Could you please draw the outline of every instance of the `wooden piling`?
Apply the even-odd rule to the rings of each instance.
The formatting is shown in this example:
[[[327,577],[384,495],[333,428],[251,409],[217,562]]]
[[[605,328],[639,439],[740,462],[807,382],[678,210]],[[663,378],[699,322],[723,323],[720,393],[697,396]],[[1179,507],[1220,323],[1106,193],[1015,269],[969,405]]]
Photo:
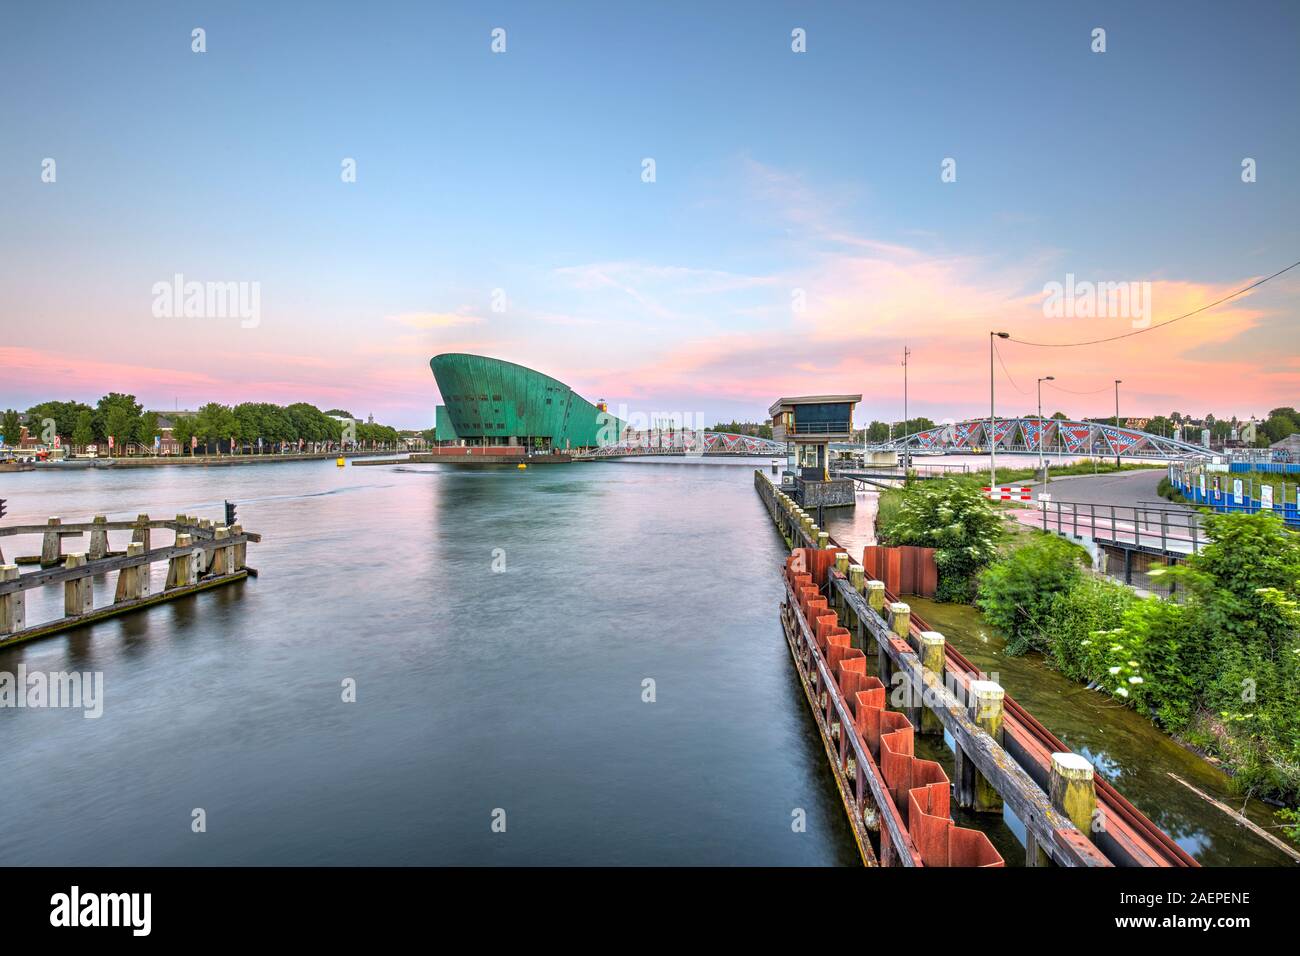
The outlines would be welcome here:
[[[210,573],[215,576],[229,574],[233,569],[234,558],[233,551],[233,546],[215,548],[212,552],[212,557],[209,568]],[[230,536],[229,529],[225,526],[217,526],[214,530],[214,540],[227,540]]]
[[[48,530],[43,534],[42,548],[40,562],[42,567],[49,567],[62,563],[61,540],[61,533],[57,530]],[[57,529],[62,520],[56,516],[50,516],[47,522],[48,528]]]
[[[92,529],[89,537],[88,556],[89,561],[100,560],[107,556],[109,548],[107,527]],[[106,525],[107,521],[106,516],[98,515],[91,520],[94,525]]]
[[[885,599],[885,582],[870,580],[865,582],[865,595],[870,608],[884,617]]]
[[[851,587],[859,594],[863,593],[865,585],[864,570],[864,566],[857,564],[850,564],[848,572],[848,577]]]
[[[65,581],[65,617],[72,617],[87,614],[93,609],[93,596],[92,577],[88,575]],[[64,567],[70,569],[84,567],[87,563],[86,555],[82,553],[75,553],[65,556]]]
[[[1001,746],[1002,740],[1003,708],[1004,690],[997,682],[982,680],[970,681],[968,692],[969,717]],[[978,812],[1002,813],[1003,800],[989,781],[976,771],[972,763],[967,759],[963,764],[963,772],[973,775],[973,779],[959,789],[969,794],[971,808]]]
[[[233,547],[233,565],[230,570],[234,571],[243,570],[246,566],[247,543],[242,541]],[[236,524],[230,527],[231,536],[238,537],[244,533],[241,525]]]
[[[909,637],[910,627],[910,606],[902,602],[893,602],[889,608],[889,621],[890,627],[894,634],[906,641]]]
[[[166,590],[192,586],[197,582],[199,560],[197,555],[193,552],[174,556],[170,559],[165,586]],[[177,533],[175,544],[177,548],[191,547],[194,541],[189,533]]]
[[[1051,757],[1049,794],[1054,807],[1069,818],[1080,832],[1092,838],[1092,824],[1097,805],[1093,765],[1084,757],[1078,754],[1067,753],[1053,753]]]
[[[115,593],[115,602],[136,600],[148,595],[150,587],[150,564],[144,564],[125,568],[119,571]],[[127,557],[136,557],[145,553],[144,545],[139,542],[132,542],[127,545]]]
[[[25,625],[25,594],[21,590],[13,593],[0,595],[0,635],[9,634],[23,629]],[[18,581],[19,569],[17,565],[1,565],[0,570],[0,582]]]
[[[819,529],[816,535],[816,547],[821,550],[826,550],[829,546],[829,534],[826,532]]]
[[[136,522],[136,526],[132,534],[132,541],[142,543],[144,547],[144,552],[150,550],[151,540],[148,514],[138,514]]]
[[[933,631],[925,631],[920,634],[922,666],[925,672],[932,673],[941,683],[944,677],[945,659],[945,638],[941,633]],[[943,725],[937,714],[930,707],[921,707],[920,729],[922,733],[933,734],[943,734]]]

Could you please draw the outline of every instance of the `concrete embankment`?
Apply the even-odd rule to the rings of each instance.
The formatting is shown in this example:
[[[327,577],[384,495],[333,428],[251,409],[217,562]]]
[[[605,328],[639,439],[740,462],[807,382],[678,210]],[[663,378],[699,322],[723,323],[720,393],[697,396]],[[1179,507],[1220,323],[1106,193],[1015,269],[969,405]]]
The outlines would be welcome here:
[[[74,459],[62,462],[43,462],[35,464],[36,469],[42,471],[55,471],[89,467],[102,468],[128,468],[224,466],[249,465],[320,460],[333,460],[341,457],[352,459],[371,457],[383,453],[374,451],[352,452],[335,452],[327,452],[294,454],[186,456],[170,456],[104,459]],[[404,457],[395,460],[406,461]]]

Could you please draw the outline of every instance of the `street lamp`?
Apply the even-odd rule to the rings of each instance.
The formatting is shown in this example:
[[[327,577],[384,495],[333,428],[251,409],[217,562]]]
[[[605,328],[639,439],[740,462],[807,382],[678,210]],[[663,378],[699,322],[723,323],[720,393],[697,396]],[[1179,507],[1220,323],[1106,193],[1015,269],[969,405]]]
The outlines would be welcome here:
[[[1008,339],[1011,335],[1006,332],[999,332],[989,331],[990,378],[990,419],[988,436],[990,440],[990,494],[997,484],[995,460],[996,456],[995,417],[994,382],[994,338]]]
[[[1115,427],[1118,432],[1119,426],[1119,395],[1118,386],[1122,384],[1122,380],[1115,380]],[[1117,449],[1116,458],[1116,464],[1117,470],[1121,465],[1120,456]]]
[[[1041,386],[1044,381],[1054,381],[1054,376],[1039,377],[1037,381],[1038,410],[1039,426],[1038,441],[1040,457],[1040,473],[1045,486],[1047,482],[1044,460],[1044,452],[1043,448],[1045,437],[1045,428],[1043,416],[1041,393]]]

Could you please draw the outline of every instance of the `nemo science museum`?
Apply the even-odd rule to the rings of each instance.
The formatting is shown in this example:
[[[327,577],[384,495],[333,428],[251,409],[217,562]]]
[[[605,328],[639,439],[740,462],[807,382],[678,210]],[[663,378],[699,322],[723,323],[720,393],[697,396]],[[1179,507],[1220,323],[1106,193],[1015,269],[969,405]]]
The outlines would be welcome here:
[[[589,448],[618,441],[624,422],[609,414],[604,402],[591,403],[576,394],[571,387],[541,372],[503,360],[465,353],[447,353],[434,356],[429,362],[444,404],[436,406],[435,439],[439,446],[494,446],[527,448],[532,451],[559,452]]]

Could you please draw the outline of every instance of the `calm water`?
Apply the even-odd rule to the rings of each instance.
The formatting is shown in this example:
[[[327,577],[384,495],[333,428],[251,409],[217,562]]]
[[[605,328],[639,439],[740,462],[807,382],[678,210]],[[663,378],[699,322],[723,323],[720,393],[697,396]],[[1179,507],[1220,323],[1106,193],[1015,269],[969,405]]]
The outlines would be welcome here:
[[[1130,801],[1204,865],[1291,865],[1289,858],[1170,777],[1171,772],[1240,811],[1244,798],[1231,792],[1227,775],[1160,732],[1148,719],[1101,693],[1092,692],[1048,667],[1040,655],[1007,656],[1003,637],[985,624],[977,609],[908,597],[910,606],[980,669],[997,677],[1007,691],[1072,749],[1087,756],[1098,770]],[[857,508],[839,510],[827,516],[827,530],[839,543],[860,555],[861,547],[874,542],[875,493],[859,494]],[[979,822],[1011,866],[1020,863],[1023,856],[1014,831],[1021,828],[1012,821],[989,824],[986,818]],[[1270,809],[1254,799],[1243,810],[1252,821],[1266,828],[1277,824]],[[951,776],[951,756],[934,748],[924,755],[944,763]],[[930,743],[918,737],[918,749]],[[962,825],[976,825],[969,819],[961,819]]]
[[[248,554],[261,577],[116,621],[0,652],[0,669],[103,671],[106,703],[100,720],[65,710],[0,710],[1,864],[708,864],[850,864],[857,856],[778,624],[780,543],[752,487],[753,464],[676,461],[463,471],[430,466],[337,467],[328,462],[233,468],[33,473],[0,476],[14,521],[187,512],[219,518],[222,498],[237,500],[243,526],[265,536]],[[60,588],[30,597],[29,621],[61,614]],[[4,539],[6,556],[34,553],[37,539]],[[206,810],[207,833],[191,833],[191,810]],[[358,702],[341,702],[341,681],[356,679]],[[496,808],[506,810],[506,833],[490,830]],[[806,811],[807,831],[792,832],[793,810]],[[656,703],[641,701],[646,678],[655,680]],[[111,580],[96,582],[98,604],[107,599]],[[494,548],[504,553],[505,571],[493,572]]]

